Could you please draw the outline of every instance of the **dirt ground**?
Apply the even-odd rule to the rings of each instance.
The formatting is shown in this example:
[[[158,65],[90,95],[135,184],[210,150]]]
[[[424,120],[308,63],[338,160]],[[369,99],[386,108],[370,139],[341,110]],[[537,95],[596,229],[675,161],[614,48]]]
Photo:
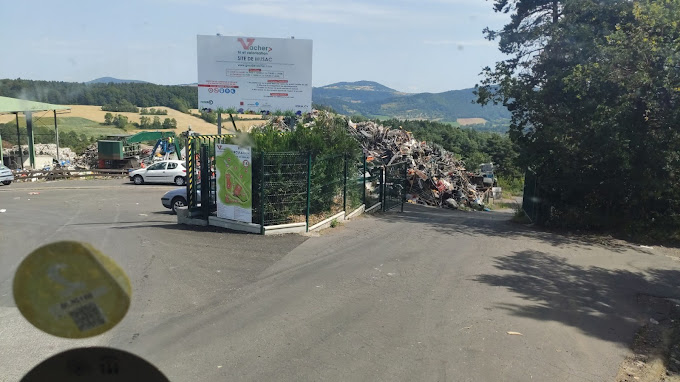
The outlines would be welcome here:
[[[615,382],[680,382],[680,301],[640,294],[637,302],[645,307],[649,316],[649,320],[636,334],[631,348],[633,355],[626,358],[622,364]]]
[[[163,106],[155,106],[154,108],[168,111],[167,115],[158,116],[162,121],[166,118],[176,118],[179,131],[186,131],[190,125],[192,130],[204,135],[217,134],[217,127],[197,117]],[[58,117],[81,117],[99,123],[103,123],[106,111],[101,110],[101,106],[81,105],[69,105],[72,110],[58,113]],[[241,130],[248,130],[255,124],[262,124],[264,121],[259,121],[238,120],[235,125]],[[126,116],[130,122],[135,122],[139,123],[142,115],[138,113],[116,112],[110,112],[115,115],[119,114]],[[223,132],[228,133],[234,132],[232,124],[227,115],[223,120]],[[13,121],[15,117],[13,114],[4,114],[0,116],[0,123],[5,123]],[[237,115],[241,119],[259,119],[260,115]],[[44,113],[35,113],[35,117],[39,117]],[[191,112],[197,112],[195,108]],[[151,119],[155,116],[149,115]]]
[[[458,118],[457,121],[459,124],[464,126],[467,125],[479,124],[483,124],[487,122],[485,119],[481,118]]]

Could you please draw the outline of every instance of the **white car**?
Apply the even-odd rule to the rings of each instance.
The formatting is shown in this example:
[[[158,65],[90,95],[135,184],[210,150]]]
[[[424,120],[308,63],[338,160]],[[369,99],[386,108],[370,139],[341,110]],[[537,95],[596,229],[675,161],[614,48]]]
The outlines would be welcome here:
[[[146,183],[173,183],[179,186],[186,185],[186,175],[185,162],[180,160],[166,160],[154,163],[145,168],[138,169],[129,173],[130,181],[134,182],[134,184],[139,185]]]
[[[9,185],[13,180],[14,182],[14,177],[12,171],[8,168],[1,164],[0,165],[0,182],[5,185]]]

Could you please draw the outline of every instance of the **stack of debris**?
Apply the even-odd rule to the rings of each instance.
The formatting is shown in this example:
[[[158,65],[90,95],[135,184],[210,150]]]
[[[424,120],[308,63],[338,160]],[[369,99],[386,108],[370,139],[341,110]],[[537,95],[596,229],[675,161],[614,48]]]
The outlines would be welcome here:
[[[413,139],[412,134],[402,129],[392,129],[371,121],[354,123],[350,120],[348,124],[348,130],[361,144],[366,155],[377,165],[389,165],[405,161],[408,167],[407,178],[410,185],[407,190],[407,200],[413,203],[417,203],[436,206],[447,206],[451,208],[457,208],[462,201],[476,208],[483,208],[481,198],[475,186],[471,184],[465,173],[464,163],[439,145],[422,142]]]
[[[77,168],[88,169],[97,167],[98,159],[98,147],[97,143],[93,143],[85,149],[82,155],[76,157],[74,161],[70,162]]]
[[[50,156],[57,159],[57,149],[56,144],[34,144],[34,149],[35,155],[39,155]],[[21,150],[24,156],[28,156],[29,150],[28,145],[22,145],[20,149],[19,146],[15,145],[10,148],[3,150],[4,155],[13,156],[19,156],[19,150]],[[59,153],[60,159],[66,161],[70,161],[76,157],[76,153],[67,147],[59,147]]]
[[[384,166],[406,161],[409,186],[406,192],[407,202],[456,208],[463,203],[473,208],[483,209],[482,194],[466,175],[464,163],[439,145],[415,140],[410,132],[400,129],[393,129],[371,121],[356,123],[349,120],[347,126],[348,133],[357,139],[363,148],[365,154],[374,166]],[[290,131],[295,130],[296,118],[275,116],[270,119],[270,126],[279,131]],[[335,115],[327,111],[314,110],[308,116],[314,121],[322,119],[332,119]],[[307,122],[302,125],[306,127],[312,126],[314,122]]]

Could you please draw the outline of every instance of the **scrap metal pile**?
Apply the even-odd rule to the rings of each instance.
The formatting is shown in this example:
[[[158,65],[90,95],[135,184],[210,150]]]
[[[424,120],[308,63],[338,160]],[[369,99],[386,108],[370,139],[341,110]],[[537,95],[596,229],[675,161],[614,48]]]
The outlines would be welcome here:
[[[472,207],[479,208],[483,207],[480,194],[466,176],[464,163],[439,145],[418,141],[413,138],[411,133],[401,129],[392,129],[371,121],[354,123],[350,120],[347,127],[348,132],[358,140],[362,146],[366,155],[373,158],[373,162],[377,165],[389,165],[406,161],[408,166],[407,175],[408,185],[406,192],[407,200],[413,203],[458,208],[460,203],[466,203]]]
[[[357,139],[373,166],[378,167],[407,161],[407,181],[406,198],[408,202],[435,206],[457,208],[463,204],[478,209],[483,208],[482,193],[470,181],[466,174],[464,162],[456,158],[453,153],[447,151],[438,145],[416,140],[411,133],[401,129],[393,129],[371,121],[355,123],[348,119],[347,131]],[[273,116],[268,125],[279,131],[291,131],[295,129],[297,120],[291,117]],[[327,111],[314,110],[308,115],[312,120],[329,119],[336,115]],[[306,127],[313,126],[313,122],[302,123]]]

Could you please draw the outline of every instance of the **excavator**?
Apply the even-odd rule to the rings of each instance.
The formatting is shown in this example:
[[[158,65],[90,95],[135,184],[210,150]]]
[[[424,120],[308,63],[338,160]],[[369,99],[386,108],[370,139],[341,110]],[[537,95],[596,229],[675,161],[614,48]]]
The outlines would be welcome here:
[[[160,153],[166,157],[175,152],[177,159],[182,160],[182,156],[177,139],[174,132],[168,131],[144,131],[131,136],[125,135],[112,135],[103,140],[98,140],[98,167],[111,169],[126,168],[138,168],[144,161],[143,155],[140,144],[141,142],[156,141],[149,157],[152,161],[160,147]]]

